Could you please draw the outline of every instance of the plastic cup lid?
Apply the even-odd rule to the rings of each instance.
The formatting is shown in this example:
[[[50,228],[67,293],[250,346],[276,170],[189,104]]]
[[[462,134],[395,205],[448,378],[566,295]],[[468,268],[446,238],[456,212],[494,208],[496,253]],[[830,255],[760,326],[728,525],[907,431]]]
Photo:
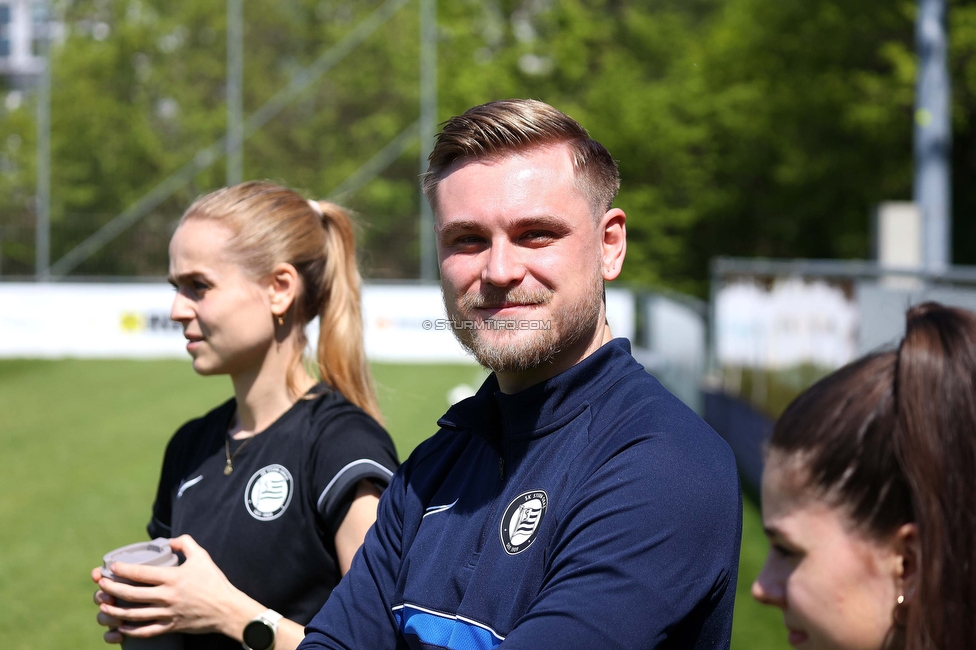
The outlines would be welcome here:
[[[103,556],[103,576],[110,578],[114,577],[109,568],[113,562],[119,562],[151,566],[167,567],[179,565],[179,558],[172,550],[167,539],[163,538],[158,538],[148,542],[141,542],[125,546],[111,551]]]

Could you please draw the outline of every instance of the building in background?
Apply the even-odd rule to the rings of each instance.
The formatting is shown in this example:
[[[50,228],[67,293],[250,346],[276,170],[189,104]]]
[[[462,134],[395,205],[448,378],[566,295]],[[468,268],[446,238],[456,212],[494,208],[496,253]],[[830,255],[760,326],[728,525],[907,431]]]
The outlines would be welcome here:
[[[41,34],[38,26],[43,15],[43,6],[31,0],[0,0],[0,75],[9,75],[17,77],[27,77],[39,74],[44,69],[44,58],[38,55],[39,49],[37,41]]]

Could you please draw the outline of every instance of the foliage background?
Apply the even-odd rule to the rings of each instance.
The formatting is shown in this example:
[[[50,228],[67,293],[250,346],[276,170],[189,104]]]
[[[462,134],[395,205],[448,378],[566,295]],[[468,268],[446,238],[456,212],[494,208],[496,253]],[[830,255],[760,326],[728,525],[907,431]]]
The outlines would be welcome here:
[[[619,160],[624,181],[618,204],[628,212],[630,237],[625,281],[706,295],[707,261],[714,255],[839,258],[869,256],[870,211],[878,201],[911,198],[914,2],[903,0],[460,0],[438,3],[439,120],[490,99],[517,96],[545,99],[579,119]],[[225,1],[219,0],[55,0],[55,13],[63,28],[54,51],[52,261],[60,256],[225,132]],[[406,3],[382,28],[245,144],[245,176],[274,178],[322,198],[419,116],[419,2]],[[377,6],[381,0],[248,0],[245,4],[245,114],[250,114]],[[366,187],[343,200],[360,213],[366,274],[377,279],[418,277],[419,147],[413,146]],[[0,81],[0,249],[4,275],[33,273],[34,92],[8,79]],[[968,215],[976,204],[976,126],[971,118],[976,101],[976,2],[950,0],[950,51],[953,82],[955,262],[976,263],[976,226]],[[195,196],[224,184],[222,160],[74,272],[78,275],[159,275],[165,272],[166,242],[181,211]]]
[[[578,118],[619,159],[624,183],[617,204],[628,212],[629,247],[624,281],[707,295],[707,260],[716,255],[837,258],[868,258],[870,213],[876,202],[911,198],[915,3],[910,0],[455,0],[438,2],[439,120],[491,99],[520,96],[542,98]],[[174,412],[191,417],[224,395],[216,384],[197,384],[182,364],[0,362],[0,453],[17,460],[2,498],[0,636],[10,648],[102,647],[94,631],[87,570],[103,551],[140,536],[162,446],[175,425]],[[53,53],[52,130],[52,260],[56,260],[225,133],[225,0],[52,0],[61,31]],[[419,7],[411,0],[374,35],[244,144],[244,176],[274,179],[323,198],[419,116]],[[383,0],[248,0],[245,4],[245,114],[252,113],[379,5]],[[35,94],[25,80],[0,79],[0,274],[29,276],[34,270]],[[419,146],[414,145],[367,186],[342,200],[359,214],[365,275],[383,279],[418,277]],[[976,264],[976,183],[976,1],[950,0],[950,71],[953,81],[954,260]],[[165,274],[167,241],[180,214],[193,198],[225,183],[222,160],[73,272],[76,276]],[[377,368],[377,375],[394,387],[380,398],[402,452],[408,452],[443,408],[441,396],[420,398],[409,390],[468,380],[437,368],[419,381],[413,369]],[[766,552],[755,505],[747,500],[733,648],[784,647],[779,615],[756,607],[747,592]]]

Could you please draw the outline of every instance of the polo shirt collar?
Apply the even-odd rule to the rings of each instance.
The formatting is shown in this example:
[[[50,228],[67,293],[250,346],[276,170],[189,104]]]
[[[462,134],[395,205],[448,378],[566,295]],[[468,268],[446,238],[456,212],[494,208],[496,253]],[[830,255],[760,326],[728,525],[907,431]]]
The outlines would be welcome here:
[[[549,379],[511,395],[500,392],[494,372],[489,376],[475,395],[452,406],[437,424],[443,428],[468,430],[489,440],[496,440],[499,436],[508,439],[543,436],[559,428],[579,415],[590,403],[598,398],[623,377],[642,368],[631,355],[630,342],[624,338],[617,338],[603,345],[576,365]]]

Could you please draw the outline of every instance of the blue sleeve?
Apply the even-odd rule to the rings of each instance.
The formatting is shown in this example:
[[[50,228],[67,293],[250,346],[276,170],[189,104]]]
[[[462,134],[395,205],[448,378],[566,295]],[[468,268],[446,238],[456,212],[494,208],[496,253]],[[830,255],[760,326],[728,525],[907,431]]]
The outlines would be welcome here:
[[[394,475],[390,485],[383,493],[378,506],[376,523],[368,531],[363,545],[355,556],[350,570],[335,589],[320,611],[305,628],[306,636],[298,648],[305,650],[320,648],[355,650],[366,648],[373,650],[393,649],[397,647],[397,625],[390,607],[401,559],[402,507],[406,482],[402,471]]]
[[[741,528],[741,499],[736,476],[722,450],[714,450],[714,462],[699,456],[689,465],[686,453],[673,456],[649,439],[616,455],[578,488],[567,511],[562,513],[548,558],[543,589],[501,645],[505,650],[549,648],[695,648],[729,648]]]

